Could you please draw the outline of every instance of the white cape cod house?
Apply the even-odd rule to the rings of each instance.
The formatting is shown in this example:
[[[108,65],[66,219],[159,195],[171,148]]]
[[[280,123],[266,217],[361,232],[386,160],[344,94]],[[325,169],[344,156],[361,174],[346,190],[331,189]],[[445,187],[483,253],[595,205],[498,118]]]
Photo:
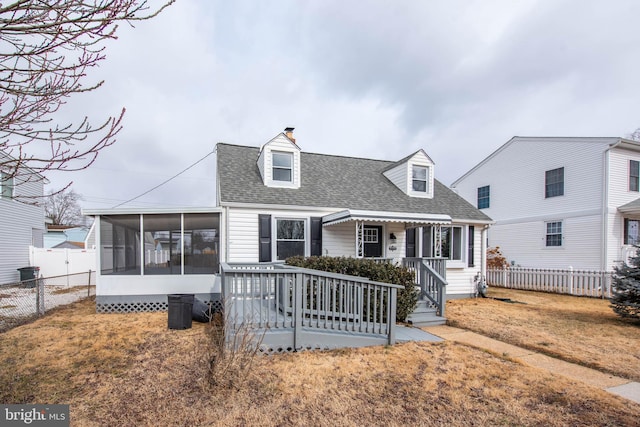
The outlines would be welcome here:
[[[398,161],[386,161],[301,152],[293,137],[290,127],[260,147],[240,146],[221,143],[217,145],[217,208],[175,210],[159,209],[142,211],[126,209],[85,211],[97,218],[97,243],[100,269],[97,280],[97,305],[99,311],[127,311],[165,309],[169,293],[192,293],[206,301],[219,301],[223,292],[224,269],[240,265],[257,269],[294,255],[311,256],[332,256],[385,259],[395,262],[408,262],[420,273],[422,260],[427,259],[441,281],[446,279],[446,298],[467,297],[475,292],[473,277],[484,268],[486,231],[492,219],[434,179],[434,163],[424,151],[420,150]],[[440,315],[444,309],[444,286],[439,293]]]

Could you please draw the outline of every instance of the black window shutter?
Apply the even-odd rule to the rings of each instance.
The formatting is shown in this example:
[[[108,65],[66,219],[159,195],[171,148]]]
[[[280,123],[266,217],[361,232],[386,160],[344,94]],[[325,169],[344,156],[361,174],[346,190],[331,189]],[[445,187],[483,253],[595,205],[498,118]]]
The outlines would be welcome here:
[[[406,257],[411,258],[416,257],[416,233],[417,229],[413,228],[406,230]]]
[[[311,249],[310,256],[322,256],[322,217],[313,217],[310,219],[311,225],[310,231],[311,239]]]
[[[468,234],[469,232],[468,241],[468,266],[470,267],[474,267],[474,237],[475,227],[473,226],[469,226],[469,229]]]
[[[267,215],[259,214],[259,262],[272,262],[271,246],[271,215]]]

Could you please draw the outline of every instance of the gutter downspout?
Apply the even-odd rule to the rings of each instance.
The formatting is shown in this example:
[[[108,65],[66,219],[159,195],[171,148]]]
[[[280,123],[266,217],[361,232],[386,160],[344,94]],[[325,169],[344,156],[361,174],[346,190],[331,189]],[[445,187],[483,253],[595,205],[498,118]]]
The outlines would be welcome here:
[[[603,272],[607,270],[608,244],[608,228],[609,224],[608,217],[608,213],[610,176],[610,155],[611,145],[605,150],[603,162],[604,174],[602,198],[602,219],[601,242],[601,261],[600,268]]]

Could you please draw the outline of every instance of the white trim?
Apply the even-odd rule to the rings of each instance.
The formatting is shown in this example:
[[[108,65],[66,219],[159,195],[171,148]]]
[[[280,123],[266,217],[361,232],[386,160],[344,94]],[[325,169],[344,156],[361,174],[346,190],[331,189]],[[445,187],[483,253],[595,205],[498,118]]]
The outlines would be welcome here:
[[[552,214],[542,215],[537,216],[517,218],[513,219],[505,220],[499,220],[494,222],[495,225],[502,225],[523,223],[527,222],[548,221],[553,221],[554,218],[557,218],[557,213]],[[577,211],[562,213],[563,219],[572,218],[587,216],[592,216],[601,215],[602,213],[600,209],[588,209],[590,210]]]
[[[450,215],[436,214],[404,213],[398,212],[367,211],[361,210],[351,210],[347,209],[342,211],[327,215],[322,218],[322,226],[328,226],[350,221],[366,221],[389,222],[401,222],[413,224],[450,224],[452,221]]]
[[[271,228],[272,236],[271,240],[272,254],[271,261],[278,261],[278,257],[277,248],[278,238],[277,233],[278,229],[277,224],[279,220],[294,220],[303,221],[304,225],[304,256],[307,257],[310,255],[310,217],[298,216],[278,216],[272,215]]]
[[[177,214],[188,213],[186,214],[195,213],[222,213],[222,207],[184,207],[182,208],[130,208],[98,209],[82,209],[81,214],[87,216],[106,215],[143,214]]]

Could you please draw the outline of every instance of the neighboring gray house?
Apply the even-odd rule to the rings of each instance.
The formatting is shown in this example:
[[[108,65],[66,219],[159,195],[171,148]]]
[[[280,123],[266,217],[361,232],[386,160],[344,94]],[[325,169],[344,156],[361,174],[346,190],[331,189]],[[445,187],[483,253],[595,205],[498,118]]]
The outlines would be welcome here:
[[[451,184],[454,190],[495,220],[489,234],[489,246],[499,246],[507,260],[523,267],[565,269],[609,270],[635,252],[633,245],[640,243],[640,142],[614,137],[514,137]]]
[[[17,268],[29,266],[29,246],[42,247],[45,224],[43,206],[20,202],[16,199],[21,198],[29,202],[41,202],[44,195],[44,178],[39,175],[37,179],[33,179],[34,172],[24,168],[15,176],[11,177],[0,170],[0,283],[8,283],[18,281],[20,276]],[[0,161],[9,156],[0,152]]]

